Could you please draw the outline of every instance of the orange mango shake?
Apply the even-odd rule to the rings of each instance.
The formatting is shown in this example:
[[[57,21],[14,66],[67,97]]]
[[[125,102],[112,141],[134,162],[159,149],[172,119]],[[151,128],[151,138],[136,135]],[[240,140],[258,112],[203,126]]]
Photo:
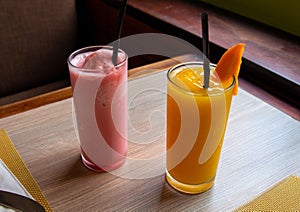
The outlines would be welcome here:
[[[217,65],[210,64],[210,79],[208,88],[204,88],[204,71],[202,62],[192,62],[180,64],[170,69],[167,75],[168,79],[167,86],[167,131],[166,135],[167,139],[166,168],[166,180],[175,189],[185,193],[194,194],[204,192],[213,186],[216,174],[226,129],[227,122],[230,110],[232,96],[237,94],[238,88],[238,77],[244,49],[244,44],[237,44],[226,51],[220,60]]]
[[[217,76],[212,73],[208,89],[203,88],[204,83],[203,78],[204,74],[202,64],[198,63],[188,63],[190,64],[180,65],[171,70],[168,75],[169,79],[167,89],[168,89],[167,102],[167,181],[178,190],[188,193],[198,193],[209,189],[213,184],[218,164],[224,136],[233,93],[233,88],[235,83],[234,76],[228,87],[224,89]],[[211,66],[213,72],[215,67]]]

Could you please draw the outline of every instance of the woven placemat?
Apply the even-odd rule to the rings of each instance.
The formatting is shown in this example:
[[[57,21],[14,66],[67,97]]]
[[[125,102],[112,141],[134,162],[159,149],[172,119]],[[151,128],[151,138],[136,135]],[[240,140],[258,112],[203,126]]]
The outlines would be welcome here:
[[[2,160],[10,170],[20,182],[32,196],[32,197],[44,207],[46,211],[52,211],[52,210],[47,200],[41,191],[38,185],[34,179],[26,166],[20,156],[9,137],[4,129],[0,129],[0,157]]]
[[[264,192],[260,195],[252,200],[244,204],[234,211],[252,211],[250,212],[257,211],[294,211],[292,212],[300,211],[300,178],[294,175],[290,175]]]

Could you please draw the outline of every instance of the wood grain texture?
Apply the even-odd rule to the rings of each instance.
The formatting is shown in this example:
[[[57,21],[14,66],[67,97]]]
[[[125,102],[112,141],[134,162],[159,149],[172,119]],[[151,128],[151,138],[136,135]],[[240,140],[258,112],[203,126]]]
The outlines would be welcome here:
[[[22,112],[47,104],[71,97],[72,96],[72,92],[70,87],[64,87],[66,88],[57,89],[57,90],[46,93],[22,100],[8,104],[0,106],[0,118],[12,115],[18,113]]]
[[[146,179],[132,179],[120,177],[110,173],[97,173],[89,170],[83,166],[80,160],[80,149],[73,126],[72,117],[72,99],[70,98],[43,106],[26,112],[0,119],[0,127],[5,129],[34,177],[45,195],[54,211],[76,211],[155,210],[167,211],[176,210],[230,211],[249,200],[279,181],[291,174],[300,175],[300,145],[299,141],[300,123],[241,89],[233,101],[219,167],[214,187],[207,192],[197,195],[188,195],[177,192],[166,183],[163,172],[164,168],[164,163],[165,127],[165,93],[166,73],[157,69],[153,75],[150,69],[140,70],[141,76],[136,71],[129,83],[129,122],[132,126],[129,130],[129,158],[138,160],[145,159],[162,159],[154,164],[145,160],[133,166],[124,166],[123,171],[138,175]]]

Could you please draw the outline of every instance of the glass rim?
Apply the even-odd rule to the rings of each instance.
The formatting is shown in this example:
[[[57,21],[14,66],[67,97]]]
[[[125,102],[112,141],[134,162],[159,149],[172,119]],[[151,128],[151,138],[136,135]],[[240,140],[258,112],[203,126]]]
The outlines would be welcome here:
[[[82,68],[77,66],[72,63],[72,59],[74,59],[76,55],[87,52],[89,52],[88,49],[91,52],[96,51],[100,49],[107,49],[113,51],[113,46],[101,45],[96,45],[92,46],[89,46],[78,49],[71,53],[67,59],[67,62],[71,67],[76,69],[81,72],[88,72],[97,73],[98,68]],[[128,55],[122,49],[118,48],[118,52],[122,53],[125,57],[124,58],[121,62],[114,66],[112,67],[115,67],[117,69],[125,64],[128,59]]]
[[[236,83],[236,79],[234,75],[232,75],[232,81],[230,85],[226,87],[224,87],[222,91],[211,91],[207,90],[207,92],[193,92],[180,86],[175,82],[172,80],[170,76],[171,72],[172,72],[184,66],[195,65],[199,65],[203,67],[204,62],[200,61],[195,61],[191,62],[186,62],[178,64],[170,68],[167,73],[167,78],[170,83],[177,88],[181,90],[185,93],[190,95],[203,96],[215,96],[222,95],[228,91],[234,88],[234,87]],[[210,63],[210,67],[216,68],[216,64]]]

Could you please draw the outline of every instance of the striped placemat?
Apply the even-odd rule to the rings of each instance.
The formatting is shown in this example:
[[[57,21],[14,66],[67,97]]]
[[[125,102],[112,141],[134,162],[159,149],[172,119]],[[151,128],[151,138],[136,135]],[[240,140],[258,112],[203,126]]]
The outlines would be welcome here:
[[[290,175],[262,193],[260,195],[239,207],[235,211],[263,211],[300,211],[300,178],[295,175]]]
[[[52,210],[47,200],[41,191],[39,187],[21,158],[14,145],[12,142],[4,129],[0,129],[0,157],[1,159],[15,176],[25,188],[32,196],[32,197],[44,207],[46,211],[52,211]]]

